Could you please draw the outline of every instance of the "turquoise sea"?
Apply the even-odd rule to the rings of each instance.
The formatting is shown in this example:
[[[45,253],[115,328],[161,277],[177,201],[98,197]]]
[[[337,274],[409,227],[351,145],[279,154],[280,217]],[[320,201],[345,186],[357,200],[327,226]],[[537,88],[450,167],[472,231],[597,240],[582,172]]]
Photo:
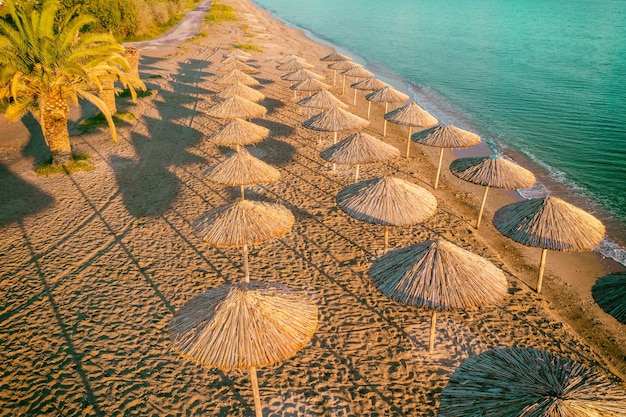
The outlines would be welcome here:
[[[626,0],[282,0],[253,0],[256,4],[291,25],[303,29],[316,39],[332,46],[365,65],[381,79],[412,93],[415,100],[442,121],[478,133],[495,151],[502,150],[537,174],[543,186],[524,191],[526,197],[549,192],[593,213],[605,223],[608,233],[600,251],[626,264],[626,255],[622,248],[626,242]]]

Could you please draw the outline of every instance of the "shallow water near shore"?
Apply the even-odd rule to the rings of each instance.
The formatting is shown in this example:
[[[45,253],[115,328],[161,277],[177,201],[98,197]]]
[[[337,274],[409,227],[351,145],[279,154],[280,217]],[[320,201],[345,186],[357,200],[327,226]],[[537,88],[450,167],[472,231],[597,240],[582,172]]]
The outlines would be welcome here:
[[[418,103],[433,113],[440,121],[474,131],[495,151],[504,151],[537,174],[543,186],[520,192],[527,199],[550,192],[592,213],[606,223],[608,238],[598,251],[624,264],[626,257],[623,247],[626,242],[626,145],[626,58],[626,27],[623,23],[625,1],[567,1],[555,0],[514,3],[492,0],[470,2],[459,0],[321,1],[254,0],[256,4],[268,10],[281,20],[310,32],[314,37],[349,53],[384,80],[411,92]]]

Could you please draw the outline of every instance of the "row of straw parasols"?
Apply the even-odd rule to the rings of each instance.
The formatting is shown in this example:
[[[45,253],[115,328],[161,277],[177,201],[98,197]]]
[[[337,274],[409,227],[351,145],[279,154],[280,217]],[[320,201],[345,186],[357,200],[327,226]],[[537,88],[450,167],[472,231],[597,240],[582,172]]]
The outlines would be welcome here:
[[[244,62],[250,59],[250,54],[235,50],[224,57],[220,71],[226,73],[215,80],[216,84],[226,86],[213,97],[217,103],[206,112],[208,116],[226,121],[225,125],[206,138],[206,143],[234,148],[234,152],[223,160],[207,168],[204,172],[206,179],[217,184],[240,187],[241,197],[234,202],[209,210],[193,223],[194,232],[203,241],[217,246],[242,247],[244,263],[244,278],[242,282],[215,288],[200,294],[189,301],[177,312],[170,325],[173,346],[187,358],[207,366],[225,370],[248,369],[252,386],[255,412],[257,417],[263,416],[256,369],[286,359],[294,354],[309,342],[317,328],[318,308],[307,295],[281,284],[251,281],[248,263],[248,246],[280,237],[289,231],[294,223],[294,216],[288,209],[278,204],[245,200],[245,186],[275,182],[281,177],[279,171],[251,154],[243,147],[257,143],[269,136],[270,130],[246,120],[265,115],[266,108],[257,103],[265,98],[263,94],[249,86],[257,86],[259,82],[248,74],[258,72],[256,68]]]

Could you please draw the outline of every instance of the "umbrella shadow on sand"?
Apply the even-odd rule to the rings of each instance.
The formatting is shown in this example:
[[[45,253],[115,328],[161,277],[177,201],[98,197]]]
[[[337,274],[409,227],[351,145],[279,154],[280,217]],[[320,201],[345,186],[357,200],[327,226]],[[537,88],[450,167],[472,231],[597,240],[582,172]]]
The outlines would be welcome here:
[[[12,223],[16,223],[28,216],[39,212],[50,206],[54,201],[53,197],[42,191],[13,173],[0,163],[0,226],[4,226]]]

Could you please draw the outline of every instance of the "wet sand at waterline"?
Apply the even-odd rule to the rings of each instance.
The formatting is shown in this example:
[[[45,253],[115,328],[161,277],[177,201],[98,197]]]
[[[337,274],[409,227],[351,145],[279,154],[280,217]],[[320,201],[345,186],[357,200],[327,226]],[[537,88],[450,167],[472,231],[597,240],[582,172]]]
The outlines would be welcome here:
[[[210,370],[183,358],[172,348],[168,327],[174,313],[191,298],[208,289],[244,280],[241,250],[207,245],[194,236],[192,224],[205,212],[236,200],[241,190],[209,183],[202,172],[233,151],[202,142],[225,123],[202,114],[216,103],[210,97],[224,87],[214,84],[219,64],[231,43],[248,40],[262,48],[247,64],[258,67],[257,78],[268,114],[252,121],[271,130],[270,136],[247,150],[280,171],[278,182],[246,188],[246,199],[284,204],[296,217],[292,230],[281,238],[250,247],[250,279],[286,284],[309,294],[319,306],[319,327],[311,342],[290,359],[257,370],[264,416],[435,415],[439,397],[449,378],[462,361],[497,346],[534,347],[574,359],[622,384],[626,373],[624,327],[594,304],[590,289],[598,277],[621,267],[593,253],[549,253],[542,295],[534,292],[540,249],[526,248],[498,234],[490,220],[497,208],[518,198],[514,193],[491,190],[480,231],[473,228],[483,188],[456,179],[446,168],[456,156],[447,150],[438,190],[432,190],[439,150],[412,145],[411,157],[361,167],[361,180],[390,174],[430,190],[438,199],[437,213],[423,224],[390,229],[390,247],[401,248],[433,238],[446,239],[491,261],[504,271],[510,290],[501,306],[439,313],[434,353],[428,354],[429,311],[401,305],[380,293],[369,280],[368,268],[382,254],[383,227],[353,220],[337,207],[334,196],[353,181],[354,169],[338,166],[336,172],[318,153],[332,143],[332,133],[322,135],[301,126],[309,111],[296,106],[290,82],[281,80],[276,60],[291,53],[306,58],[332,85],[332,74],[319,59],[333,51],[278,22],[244,0],[228,0],[238,11],[239,21],[204,29],[210,34],[168,50],[143,50],[139,73],[154,94],[124,108],[137,116],[137,120],[119,128],[120,142],[112,143],[105,130],[83,135],[72,126],[74,148],[90,154],[95,170],[64,176],[38,177],[31,168],[42,154],[36,123],[2,125],[2,132],[18,132],[2,149],[2,202],[0,206],[2,285],[0,376],[0,415],[82,416],[87,415],[180,415],[235,416],[252,415],[252,395],[247,372]],[[352,106],[353,90],[331,89],[361,118],[367,115],[367,102],[359,92],[356,107]],[[407,128],[389,123],[384,141],[404,150]],[[382,139],[382,106],[375,103],[366,133]]]

